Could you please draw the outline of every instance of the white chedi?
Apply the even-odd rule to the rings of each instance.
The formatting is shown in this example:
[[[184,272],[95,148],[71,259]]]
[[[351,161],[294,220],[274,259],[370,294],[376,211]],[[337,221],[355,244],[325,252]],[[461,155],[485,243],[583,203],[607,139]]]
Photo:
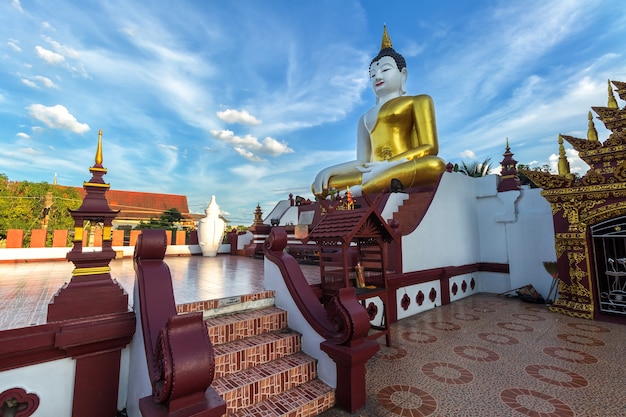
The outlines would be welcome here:
[[[198,234],[199,242],[203,256],[208,257],[212,257],[216,256],[220,245],[222,241],[225,229],[225,223],[223,219],[219,217],[219,207],[216,202],[215,195],[212,195],[210,203],[205,210],[206,216],[198,221]]]

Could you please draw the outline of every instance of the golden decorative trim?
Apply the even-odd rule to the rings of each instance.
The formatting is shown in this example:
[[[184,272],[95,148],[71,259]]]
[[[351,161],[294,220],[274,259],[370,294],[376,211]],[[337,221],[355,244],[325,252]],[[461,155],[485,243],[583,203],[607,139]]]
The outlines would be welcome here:
[[[558,313],[566,315],[577,318],[581,318],[591,320],[593,319],[593,314],[575,312],[568,309],[560,308],[553,305],[548,309],[552,312]]]
[[[90,167],[90,172],[104,172],[106,174],[108,172],[106,168],[94,167]]]
[[[79,268],[75,268],[72,273],[73,276],[79,276],[94,275],[101,274],[110,273],[111,269],[108,265],[104,267],[99,267]]]
[[[110,188],[110,184],[94,183],[88,182],[84,182],[83,185],[84,186],[100,187],[105,188]]]

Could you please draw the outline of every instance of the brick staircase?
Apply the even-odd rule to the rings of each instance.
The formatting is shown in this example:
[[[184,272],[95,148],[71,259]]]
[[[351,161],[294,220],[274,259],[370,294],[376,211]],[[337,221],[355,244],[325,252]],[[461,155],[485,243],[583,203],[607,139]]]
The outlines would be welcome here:
[[[335,405],[335,391],[317,378],[316,360],[301,351],[301,335],[287,328],[287,312],[273,306],[273,292],[244,297],[237,302],[236,297],[229,298],[227,307],[210,308],[206,305],[202,306],[210,337],[214,347],[216,367],[215,376],[212,386],[227,403],[227,416],[282,416],[305,417],[318,415]],[[189,310],[198,310],[197,305]]]
[[[401,235],[406,235],[414,231],[419,224],[426,213],[434,196],[436,190],[428,189],[421,191],[409,194],[409,199],[405,200],[403,204],[394,215],[394,219],[398,221],[400,226],[399,229]]]

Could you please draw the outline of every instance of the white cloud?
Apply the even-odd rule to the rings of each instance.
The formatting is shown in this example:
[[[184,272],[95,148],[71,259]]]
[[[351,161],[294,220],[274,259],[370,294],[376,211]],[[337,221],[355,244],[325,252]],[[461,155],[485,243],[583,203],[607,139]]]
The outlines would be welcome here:
[[[29,135],[23,132],[20,132],[15,135],[18,137],[24,139],[29,139],[30,137]]]
[[[78,58],[79,54],[76,50],[70,47],[63,45],[58,42],[47,36],[42,36],[42,38],[52,46],[55,52],[59,53],[65,57],[74,58]]]
[[[264,160],[251,152],[240,146],[236,146],[235,145],[234,150],[243,157],[252,162],[259,162],[264,161]]]
[[[57,88],[53,81],[46,77],[42,76],[35,76],[34,78],[40,82],[43,86],[50,88]]]
[[[41,28],[45,30],[56,31],[56,30],[49,22],[45,21],[41,23]]]
[[[472,159],[476,159],[476,155],[474,151],[467,149],[469,150],[464,150],[464,151],[460,153],[460,157],[463,158]]]
[[[228,123],[234,124],[235,123],[239,123],[247,125],[258,125],[262,124],[262,121],[251,115],[245,110],[240,111],[231,109],[225,110],[217,113],[218,118]]]
[[[18,45],[19,41],[13,39],[9,39],[6,44],[12,49],[17,52],[21,52],[22,50],[20,46]]]
[[[19,153],[32,155],[36,155],[41,153],[40,151],[36,150],[31,147],[27,147],[29,148],[22,148],[18,150]]]
[[[278,156],[287,153],[294,153],[293,149],[289,148],[285,142],[280,142],[270,137],[267,137],[261,142],[255,137],[249,134],[242,137],[235,135],[231,130],[211,130],[211,135],[215,138],[234,146],[234,148],[239,154],[252,161],[259,161],[263,159],[255,156],[255,153],[268,154],[272,156]]]
[[[74,116],[70,113],[67,108],[62,105],[57,105],[49,107],[39,104],[33,104],[28,107],[29,112],[32,117],[42,122],[50,128],[57,129],[64,129],[81,134],[90,130],[88,124],[78,122]]]
[[[54,52],[46,49],[40,46],[36,46],[35,49],[38,56],[45,61],[50,64],[58,64],[64,62],[65,60],[64,56]]]
[[[11,0],[11,5],[21,13],[23,13],[23,11],[22,7],[20,3],[20,0]]]
[[[266,151],[268,153],[273,156],[277,156],[286,153],[294,153],[293,149],[289,148],[285,142],[280,142],[275,139],[270,137],[266,137],[263,141],[263,147]]]
[[[30,80],[23,78],[22,77],[21,82],[24,84],[29,87],[34,88],[38,88],[37,84],[34,82]]]

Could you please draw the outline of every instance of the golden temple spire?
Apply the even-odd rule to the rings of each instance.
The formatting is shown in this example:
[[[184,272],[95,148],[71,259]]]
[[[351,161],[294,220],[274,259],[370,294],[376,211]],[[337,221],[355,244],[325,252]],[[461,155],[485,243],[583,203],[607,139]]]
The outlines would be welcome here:
[[[98,166],[102,166],[103,159],[102,148],[102,131],[100,128],[98,135],[98,142],[96,154],[95,159],[95,165]]]
[[[560,133],[558,139],[559,147],[558,170],[558,175],[567,176],[571,175],[570,171],[570,167],[565,153],[565,149],[563,143],[563,138]]]
[[[608,103],[607,107],[613,109],[617,109],[619,108],[615,98],[613,92],[610,79],[609,81],[608,79]]]
[[[592,113],[590,110],[588,113],[588,123],[587,140],[597,142],[598,140],[598,134],[594,124],[593,119]]]
[[[392,44],[386,28],[386,25],[384,25],[384,29],[383,34],[381,45],[381,50],[387,48],[392,48]]]

